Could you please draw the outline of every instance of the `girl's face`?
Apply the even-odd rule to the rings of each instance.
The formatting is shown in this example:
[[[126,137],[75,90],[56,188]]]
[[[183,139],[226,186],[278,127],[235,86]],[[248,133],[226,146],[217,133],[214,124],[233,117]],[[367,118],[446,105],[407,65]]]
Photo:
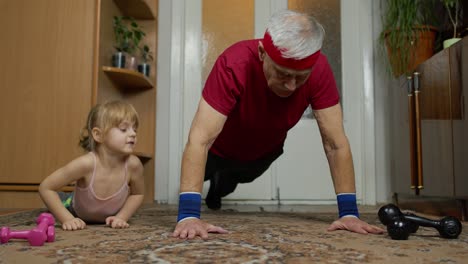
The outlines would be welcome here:
[[[137,142],[137,132],[134,124],[128,121],[123,121],[116,127],[112,127],[107,133],[104,138],[104,142],[103,142],[106,147],[112,151],[119,153],[126,154],[130,154],[134,152],[134,149]]]

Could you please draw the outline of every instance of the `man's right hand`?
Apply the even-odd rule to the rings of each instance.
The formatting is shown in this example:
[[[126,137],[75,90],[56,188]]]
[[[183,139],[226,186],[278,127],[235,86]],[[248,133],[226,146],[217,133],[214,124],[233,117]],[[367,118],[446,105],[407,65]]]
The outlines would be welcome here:
[[[228,233],[228,231],[218,226],[213,225],[196,218],[187,219],[182,221],[177,224],[175,229],[173,233],[173,237],[177,238],[186,239],[192,239],[198,236],[204,239],[208,239],[208,233],[215,233],[224,234]]]

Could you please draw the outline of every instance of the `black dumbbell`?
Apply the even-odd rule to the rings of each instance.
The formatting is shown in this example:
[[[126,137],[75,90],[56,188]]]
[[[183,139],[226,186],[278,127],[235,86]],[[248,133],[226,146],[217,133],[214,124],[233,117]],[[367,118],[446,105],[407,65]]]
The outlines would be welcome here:
[[[396,205],[392,204],[388,204],[380,208],[378,214],[379,219],[381,223],[388,227],[388,226],[392,221],[393,223],[394,218],[403,218],[404,216],[408,216],[413,215],[414,217],[414,214],[408,213],[402,213],[401,211]],[[418,230],[419,226],[415,223],[407,221],[403,224],[401,223],[396,226],[401,226],[400,228],[408,229],[409,233],[414,233]]]
[[[458,237],[462,231],[462,227],[461,223],[457,218],[449,216],[445,217],[440,220],[433,220],[412,214],[403,214],[394,204],[390,204],[383,207],[379,210],[379,218],[383,224],[387,223],[387,230],[392,239],[407,239],[407,238],[413,229],[412,224],[415,224],[419,226],[430,227],[436,228],[441,236],[442,237],[450,239],[454,239]]]
[[[392,239],[397,240],[407,240],[410,234],[411,233],[415,233],[411,231],[415,229],[415,225],[417,230],[418,226],[402,217],[403,216],[397,216],[390,220],[387,225],[387,229],[388,233]]]

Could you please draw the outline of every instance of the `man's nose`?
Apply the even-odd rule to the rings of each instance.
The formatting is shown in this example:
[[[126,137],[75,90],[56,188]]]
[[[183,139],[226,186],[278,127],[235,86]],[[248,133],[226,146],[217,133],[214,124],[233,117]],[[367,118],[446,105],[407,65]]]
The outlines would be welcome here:
[[[297,86],[296,87],[296,82],[295,78],[291,78],[290,80],[286,81],[284,85],[285,85],[285,86],[289,91],[293,91],[295,90]]]

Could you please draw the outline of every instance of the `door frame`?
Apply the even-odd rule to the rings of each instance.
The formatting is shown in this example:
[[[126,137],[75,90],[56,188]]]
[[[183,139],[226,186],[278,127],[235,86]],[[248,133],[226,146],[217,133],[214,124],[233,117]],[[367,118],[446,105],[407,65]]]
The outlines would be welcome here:
[[[197,107],[194,98],[199,98],[201,93],[201,40],[201,14],[202,0],[174,0],[170,1],[159,1],[158,30],[157,109],[156,121],[157,125],[155,167],[156,172],[155,187],[155,200],[160,203],[177,204],[178,197],[181,157],[192,119]],[[373,31],[372,0],[341,0],[341,10],[342,42],[347,44],[342,46],[342,63],[343,71],[343,100],[344,124],[349,138],[357,138],[359,142],[352,142],[353,155],[355,160],[356,184],[361,204],[375,204],[376,196],[374,94]],[[255,37],[263,34],[267,19],[273,12],[288,5],[286,0],[255,0],[256,15],[255,30]],[[350,106],[359,101],[359,108]]]

